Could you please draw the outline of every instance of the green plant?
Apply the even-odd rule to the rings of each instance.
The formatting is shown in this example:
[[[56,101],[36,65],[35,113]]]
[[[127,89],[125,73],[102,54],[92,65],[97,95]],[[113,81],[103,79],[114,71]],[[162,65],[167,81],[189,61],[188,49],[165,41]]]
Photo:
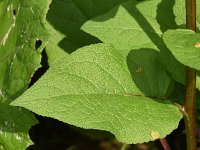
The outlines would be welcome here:
[[[1,68],[0,79],[0,97],[2,112],[5,116],[0,118],[0,141],[1,149],[13,149],[14,144],[5,139],[8,133],[17,143],[19,133],[26,137],[20,138],[25,144],[16,149],[25,149],[31,142],[27,134],[29,127],[37,122],[30,112],[21,108],[21,106],[39,115],[51,117],[76,126],[88,129],[96,129],[109,131],[115,135],[117,139],[125,143],[141,143],[163,138],[177,128],[180,120],[183,116],[182,111],[187,121],[188,105],[186,101],[186,112],[182,109],[183,99],[176,99],[182,95],[176,85],[181,84],[189,88],[190,73],[194,74],[191,81],[195,82],[195,70],[200,70],[199,44],[200,40],[199,32],[200,16],[197,8],[197,33],[184,28],[194,29],[189,25],[190,19],[186,23],[185,14],[186,10],[189,18],[191,7],[185,7],[185,3],[181,0],[172,1],[166,0],[153,0],[149,1],[141,0],[98,0],[94,1],[86,0],[54,0],[50,5],[50,1],[12,0],[0,0],[0,23],[0,64]],[[26,90],[33,74],[40,66],[41,54],[44,47],[48,57],[49,69],[33,86]],[[192,141],[188,140],[188,150],[195,150],[195,138],[195,130],[191,132]],[[193,83],[192,92],[193,102],[191,106],[194,107],[195,89],[199,90],[199,78],[197,74],[197,88]],[[17,117],[23,109],[23,124]],[[16,124],[20,128],[9,129],[7,125]],[[194,117],[192,115],[193,122],[190,126],[194,127]],[[186,65],[194,69],[185,69]],[[199,6],[200,0],[197,0],[197,6]],[[47,11],[49,4],[51,8]],[[174,97],[172,93],[177,93]],[[175,104],[178,100],[180,104]],[[192,122],[188,121],[186,125]]]

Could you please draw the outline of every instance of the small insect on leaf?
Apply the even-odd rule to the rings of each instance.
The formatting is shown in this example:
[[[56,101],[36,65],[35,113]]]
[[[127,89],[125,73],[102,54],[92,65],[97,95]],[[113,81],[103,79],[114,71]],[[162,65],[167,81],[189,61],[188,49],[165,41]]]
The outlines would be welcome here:
[[[136,70],[137,73],[140,73],[144,71],[144,68],[140,66],[140,68],[139,66]]]
[[[152,131],[151,134],[152,139],[155,140],[159,138],[160,134],[156,131]]]
[[[200,48],[200,42],[197,42],[195,45],[196,48]]]

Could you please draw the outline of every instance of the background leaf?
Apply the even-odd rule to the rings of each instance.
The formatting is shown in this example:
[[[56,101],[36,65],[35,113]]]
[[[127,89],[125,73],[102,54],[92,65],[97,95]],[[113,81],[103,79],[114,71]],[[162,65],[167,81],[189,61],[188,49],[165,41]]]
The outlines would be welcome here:
[[[65,57],[52,66],[42,78],[19,98],[12,103],[12,105],[22,106],[41,115],[55,118],[64,122],[80,127],[91,129],[97,129],[109,131],[115,135],[120,141],[127,143],[140,143],[164,137],[177,127],[182,115],[178,108],[167,101],[145,97],[142,93],[136,86],[132,80],[126,64],[126,59],[112,47],[106,44],[99,44],[81,48],[70,56]],[[151,136],[156,133],[157,137]]]
[[[78,48],[94,43],[99,43],[100,41],[96,38],[80,30],[81,25],[84,23],[88,20],[94,17],[104,13],[108,11],[112,8],[116,6],[118,4],[127,0],[92,0],[94,1],[88,0],[53,0],[50,6],[50,8],[47,15],[48,27],[51,33],[51,36],[50,41],[47,46],[46,49],[47,54],[49,58],[48,59],[49,64],[51,65],[57,60],[61,57],[65,56],[65,55],[74,51]]]
[[[185,29],[186,27],[186,18],[184,16],[186,12],[185,11],[185,7],[184,2],[183,4],[181,0],[176,0],[174,8],[174,12],[176,15],[176,21],[179,26],[179,28],[181,28]],[[199,8],[200,4],[200,0],[197,0],[196,3],[197,10],[196,15],[196,32],[199,33],[200,29],[200,13]],[[198,72],[197,77],[197,79],[196,84],[198,89],[200,90],[200,77]],[[181,72],[180,73],[181,75]]]
[[[0,2],[0,59],[0,149],[9,150],[21,150],[26,149],[28,145],[32,143],[28,135],[28,131],[31,126],[37,123],[37,122],[33,115],[28,111],[21,108],[17,108],[9,106],[9,103],[27,89],[30,81],[33,74],[40,66],[41,56],[41,52],[46,44],[48,40],[49,35],[44,25],[45,21],[45,16],[47,12],[48,4],[48,0],[40,1],[14,0],[5,0]]]
[[[32,144],[32,142],[29,137],[28,134],[30,127],[37,123],[36,118],[35,120],[33,114],[26,110],[22,108],[18,107],[13,107],[6,104],[0,104],[0,149],[5,150],[22,150],[27,148],[28,146]]]
[[[179,61],[185,65],[195,69],[200,70],[200,34],[196,33],[195,32],[191,30],[182,29],[178,29],[176,30],[171,30],[167,31],[163,34],[163,38],[167,46],[171,51],[178,61]]]
[[[113,9],[107,13],[101,16],[95,18],[85,23],[82,27],[83,30],[97,37],[104,42],[108,43],[112,43],[116,49],[126,49],[130,50],[132,48],[136,49],[141,47],[142,49],[143,45],[147,46],[151,48],[156,48],[155,44],[151,40],[156,40],[162,33],[159,25],[154,17],[156,16],[156,9],[155,11],[151,11],[152,8],[156,8],[157,4],[158,6],[159,1],[150,2],[138,2],[134,0],[132,0],[128,2],[121,5],[120,6]],[[138,42],[137,38],[141,40]],[[148,17],[144,17],[147,16],[148,14]],[[146,7],[149,6],[151,7]]]
[[[47,9],[47,0],[39,2],[22,0],[10,0],[12,1],[5,0],[0,3],[1,12],[0,25],[1,30],[0,35],[0,89],[1,93],[0,100],[7,99],[11,100],[15,98],[21,94],[28,86],[30,79],[35,71],[40,67],[41,56],[40,54],[44,47],[48,39],[48,33],[44,27],[44,22]],[[43,45],[37,44],[39,42]]]
[[[166,71],[163,66],[159,63],[159,58],[158,60],[159,55],[158,51],[157,51],[153,49],[140,49],[138,50],[133,50],[128,54],[127,59],[127,63],[129,67],[129,69],[132,75],[134,82],[137,86],[142,91],[144,95],[156,97],[166,97],[171,89],[172,91],[171,82],[172,82],[170,78],[166,73]]]
[[[159,60],[170,74],[171,74],[172,78],[181,83],[184,84],[185,80],[185,70],[184,65],[180,64],[171,53],[166,46],[163,41],[161,37],[162,33],[168,29],[172,29],[177,28],[175,21],[175,17],[173,13],[173,7],[174,1],[162,0],[145,1],[141,1],[130,0],[130,1],[122,4],[118,7],[112,9],[112,10],[105,14],[87,21],[82,27],[83,30],[92,35],[97,37],[105,43],[112,43],[117,50],[122,51],[125,56],[129,53],[131,49],[153,49],[159,51]],[[167,16],[165,15],[168,11]]]

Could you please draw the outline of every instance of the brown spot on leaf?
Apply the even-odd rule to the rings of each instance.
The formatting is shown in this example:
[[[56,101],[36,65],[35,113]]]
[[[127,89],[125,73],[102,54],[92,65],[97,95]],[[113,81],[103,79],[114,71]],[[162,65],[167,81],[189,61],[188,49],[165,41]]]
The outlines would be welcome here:
[[[197,42],[195,45],[196,48],[200,48],[200,42]]]
[[[137,73],[140,73],[144,71],[144,68],[140,66],[140,68],[139,66],[136,70]]]
[[[159,138],[160,136],[160,134],[156,131],[152,131],[151,134],[152,139],[155,140]]]

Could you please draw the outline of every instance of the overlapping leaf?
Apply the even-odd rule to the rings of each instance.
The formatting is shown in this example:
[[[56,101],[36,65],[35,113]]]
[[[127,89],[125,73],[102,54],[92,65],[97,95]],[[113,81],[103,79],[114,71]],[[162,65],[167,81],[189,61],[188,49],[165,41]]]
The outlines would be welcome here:
[[[20,95],[28,86],[29,81],[33,74],[40,66],[41,57],[40,54],[46,43],[48,39],[48,32],[44,28],[44,22],[47,9],[47,0],[38,2],[40,1],[12,0],[5,0],[0,3],[1,10],[0,27],[1,28],[0,35],[0,89],[1,93],[0,100],[4,97],[8,99],[13,99]],[[43,43],[38,49],[37,44],[39,40]]]
[[[176,15],[176,21],[180,28],[186,28],[186,20],[185,13],[186,15],[185,4],[180,0],[176,0],[174,8],[174,12]],[[196,8],[197,6],[196,13],[196,21],[197,29],[196,29],[197,31],[195,32],[199,32],[200,30],[200,13],[199,8],[200,4],[200,0],[197,0],[196,3]],[[197,88],[200,89],[200,78],[198,74],[197,79]],[[189,49],[188,51],[190,51]]]
[[[51,66],[55,61],[69,53],[70,53],[79,48],[83,46],[88,45],[92,43],[96,43],[100,42],[100,41],[86,33],[81,30],[80,29],[80,28],[84,22],[85,24],[85,22],[93,17],[97,16],[106,12],[121,2],[125,1],[127,0],[97,0],[93,1],[89,0],[53,0],[50,6],[50,8],[47,15],[48,27],[48,28],[51,32],[51,36],[50,41],[47,46],[46,50],[48,57],[48,61]]]
[[[45,16],[47,11],[48,5],[48,0],[40,1],[14,0],[5,0],[0,2],[0,59],[0,125],[0,149],[11,150],[21,150],[26,149],[31,142],[28,135],[28,131],[31,126],[36,123],[36,121],[31,113],[22,109],[15,108],[8,105],[8,103],[17,97],[27,88],[31,78],[33,74],[40,66],[41,57],[40,54],[46,43],[48,39],[48,33],[44,27]],[[38,45],[41,41],[43,45]]]
[[[22,108],[18,107],[13,107],[6,104],[0,104],[0,149],[3,150],[23,150],[27,148],[28,146],[32,144],[32,142],[27,134],[31,126],[37,123],[36,119],[34,119],[34,116],[28,111]]]
[[[145,1],[138,1],[132,0],[128,2],[123,4],[119,8],[117,7],[113,9],[107,13],[101,16],[95,18],[85,23],[81,28],[92,35],[98,37],[102,41],[106,43],[112,43],[116,49],[120,50],[122,49],[126,49],[127,53],[124,53],[126,56],[131,49],[138,49],[145,48],[159,50],[160,52],[159,58],[164,67],[168,70],[174,79],[179,82],[184,83],[185,78],[184,75],[184,66],[178,62],[167,48],[163,42],[161,38],[162,33],[168,29],[173,29],[177,27],[177,26],[174,20],[175,18],[173,12],[173,7],[174,1],[161,0]],[[167,16],[165,15],[168,11]]]
[[[160,27],[155,18],[156,16],[156,10],[152,12],[152,9],[156,8],[156,7],[160,1],[156,1],[152,2],[153,1],[143,2],[138,2],[134,0],[132,0],[128,2],[121,5],[120,6],[113,9],[107,13],[101,16],[95,18],[85,23],[82,28],[85,31],[97,37],[104,42],[108,43],[112,43],[116,49],[129,49],[134,48],[134,49],[143,47],[143,45],[147,46],[150,48],[156,48],[155,42],[154,44],[153,41],[159,38],[162,33],[160,29]]]
[[[178,30],[170,30],[165,32],[163,36],[163,38],[167,46],[171,51],[176,58],[178,60],[185,65],[195,69],[200,70],[200,34],[190,30],[180,29],[176,29]]]
[[[13,105],[22,106],[39,114],[45,116],[52,117],[76,126],[91,129],[97,129],[109,131],[115,135],[120,141],[127,143],[140,143],[164,137],[177,127],[182,115],[178,108],[167,101],[145,97],[141,91],[137,87],[132,80],[131,74],[129,73],[126,61],[122,55],[115,50],[112,46],[105,44],[97,44],[80,49],[71,55],[64,58],[55,63],[39,81],[29,89],[20,97],[11,104]],[[139,72],[141,75],[148,70],[144,70],[144,72]],[[162,85],[165,89],[166,84]],[[146,84],[145,82],[141,84]],[[134,66],[136,65],[131,63]]]
[[[141,49],[137,50],[133,50],[128,54],[127,59],[127,63],[129,67],[129,69],[133,77],[134,82],[137,86],[142,91],[144,95],[155,97],[166,97],[169,92],[170,90],[171,92],[171,80],[166,73],[166,71],[160,63],[158,57],[159,57],[159,53],[155,50],[151,49]]]

